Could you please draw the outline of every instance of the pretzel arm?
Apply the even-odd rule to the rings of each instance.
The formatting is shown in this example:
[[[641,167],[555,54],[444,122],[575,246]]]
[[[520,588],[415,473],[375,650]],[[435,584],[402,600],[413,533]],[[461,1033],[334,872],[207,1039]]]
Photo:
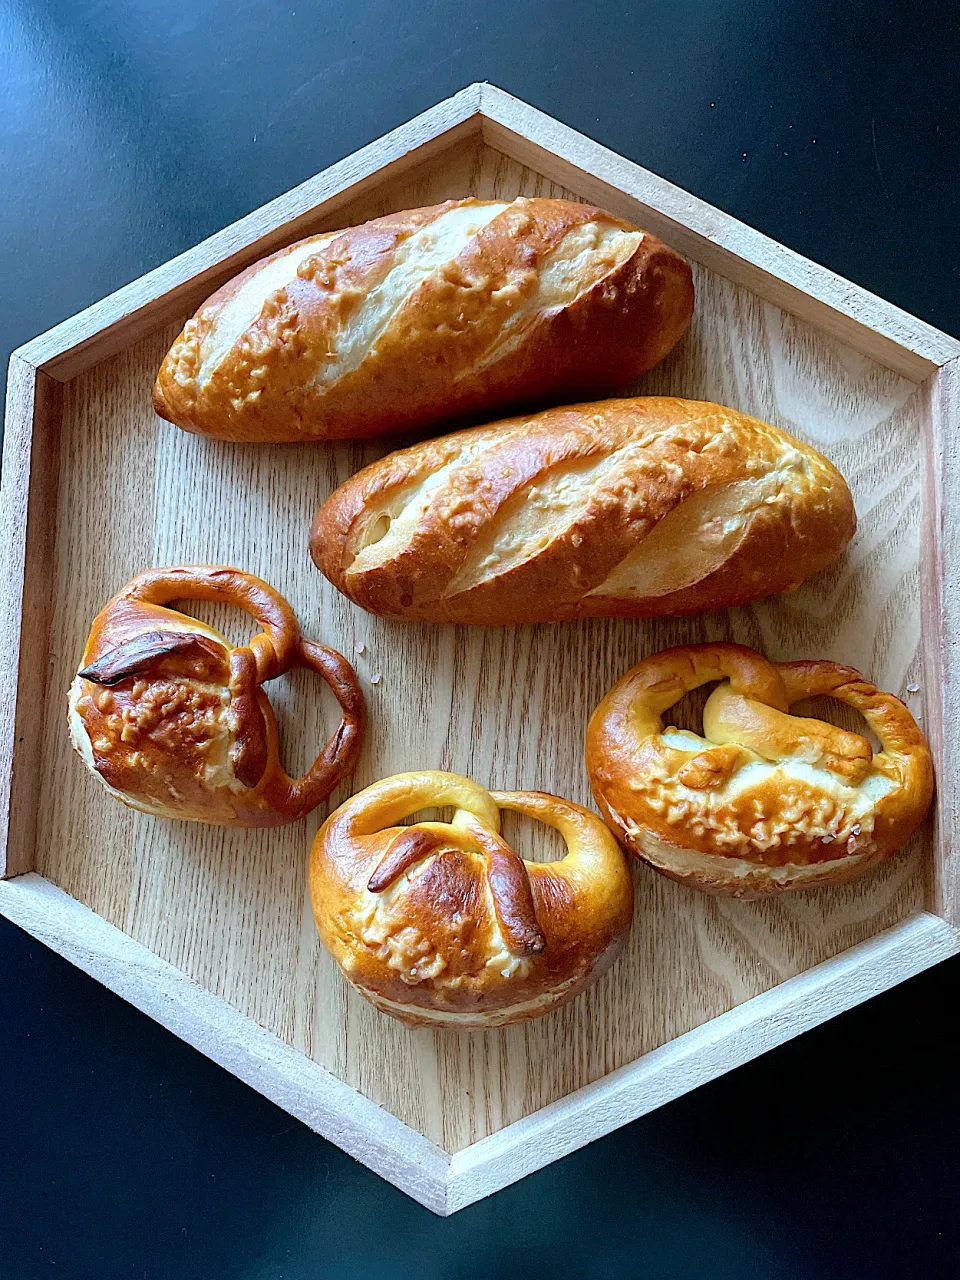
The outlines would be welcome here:
[[[854,669],[827,662],[800,661],[779,664],[791,703],[812,696],[830,696],[846,703],[861,713],[880,741],[884,751],[907,754],[920,749],[926,751],[925,741],[911,713],[899,698],[879,689]]]
[[[419,861],[447,843],[442,836],[433,831],[414,826],[399,833],[390,845],[368,881],[367,888],[372,892],[381,892],[392,884]]]
[[[332,690],[342,709],[342,719],[338,728],[328,741],[305,776],[297,780],[287,779],[290,809],[299,816],[307,813],[328,796],[354,768],[359,754],[366,722],[366,706],[354,669],[344,657],[335,651],[308,640],[300,639],[294,665],[312,670],[321,676]]]
[[[648,658],[629,671],[609,692],[597,710],[623,726],[623,730],[636,740],[662,732],[664,713],[687,693],[708,682],[728,680],[734,690],[786,711],[788,704],[782,680],[776,667],[761,655],[735,643],[718,643],[670,648]]]
[[[130,581],[115,600],[126,600],[163,606],[173,601],[198,600],[213,601],[233,605],[252,615],[264,629],[266,636],[256,638],[250,645],[257,659],[258,682],[270,679],[288,669],[295,659],[300,631],[291,605],[267,583],[255,576],[234,568],[210,566],[178,566],[145,570]]]
[[[528,870],[523,860],[500,836],[475,821],[464,824],[486,857],[488,882],[497,920],[505,940],[513,953],[528,956],[542,953],[546,945],[545,935],[538,922]]]
[[[260,783],[267,769],[269,753],[266,721],[260,701],[255,660],[249,649],[235,649],[230,656],[231,673],[230,680],[231,707],[236,727],[236,737],[230,752],[235,777],[246,786],[254,788]]]
[[[703,712],[704,733],[712,742],[742,747],[771,762],[793,759],[830,770],[852,785],[858,785],[866,776],[872,764],[872,750],[868,741],[860,735],[819,720],[793,716],[736,693],[727,685],[719,685],[709,698]]]

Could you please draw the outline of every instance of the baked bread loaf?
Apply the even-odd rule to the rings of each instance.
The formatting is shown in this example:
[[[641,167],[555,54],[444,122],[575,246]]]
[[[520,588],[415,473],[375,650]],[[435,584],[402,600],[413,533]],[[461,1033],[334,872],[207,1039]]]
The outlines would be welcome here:
[[[264,581],[233,568],[189,566],[148,570],[129,582],[95,619],[68,699],[71,740],[86,764],[115,797],[130,806],[157,816],[265,828],[298,820],[313,809],[354,769],[365,722],[364,700],[352,667],[340,654],[303,638],[290,605]],[[281,768],[276,720],[261,685],[294,667],[309,667],[326,681],[342,706],[343,721],[304,778],[293,780]],[[213,600],[239,606],[255,617],[264,630],[245,646],[235,648],[212,627],[163,605],[185,599]]]
[[[256,263],[214,294],[187,324],[161,366],[153,397],[157,413],[188,430],[229,440],[254,442],[367,437],[429,426],[453,416],[492,410],[548,397],[558,400],[616,390],[652,367],[671,349],[689,326],[694,301],[689,265],[658,239],[594,207],[560,200],[519,198],[502,204],[470,198],[389,215],[358,227],[313,236]]]
[[[600,818],[572,803],[540,792],[489,792],[469,779],[442,772],[413,772],[381,780],[351,798],[326,820],[313,845],[309,887],[318,931],[349,981],[375,1006],[410,1025],[484,1029],[542,1015],[575,996],[610,965],[620,949],[632,920],[633,886],[626,860]],[[500,810],[512,810],[556,828],[567,842],[567,856],[547,864],[525,862],[500,835]],[[453,806],[453,821],[400,825],[402,819],[423,808]]]
[[[613,400],[561,408],[467,430],[396,452],[360,471],[331,495],[315,518],[311,539],[312,559],[340,591],[370,612],[396,619],[498,625],[614,615],[672,615],[727,607],[792,588],[834,559],[853,535],[856,521],[851,495],[839,471],[818,452],[774,427],[716,404],[660,397]]]
[[[933,772],[929,749],[912,715],[899,699],[878,689],[854,669],[827,661],[770,662],[758,653],[735,644],[705,644],[668,649],[639,663],[612,688],[595,711],[587,731],[586,762],[596,800],[609,826],[625,847],[664,875],[708,892],[748,898],[845,881],[898,851],[925,817],[932,798]],[[866,738],[818,720],[789,715],[790,704],[819,694],[838,699],[859,710],[883,748],[875,754]],[[662,715],[690,690],[711,681],[721,681],[704,706],[702,735],[663,726]]]

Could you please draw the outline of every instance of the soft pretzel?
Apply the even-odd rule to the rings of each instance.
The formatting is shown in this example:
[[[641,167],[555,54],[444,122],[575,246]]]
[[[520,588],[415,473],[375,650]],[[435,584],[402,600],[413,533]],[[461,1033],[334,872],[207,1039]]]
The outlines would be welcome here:
[[[466,777],[427,771],[390,776],[352,797],[326,820],[313,845],[310,876],[311,899],[319,934],[350,982],[378,1008],[411,1025],[486,1028],[539,1016],[572,998],[611,964],[624,940],[632,918],[633,888],[625,858],[599,818],[569,801],[538,792],[489,792]],[[500,835],[500,810],[512,810],[558,829],[567,844],[567,856],[548,864],[525,862]],[[432,807],[456,809],[452,820],[400,825],[403,818]]]
[[[133,579],[107,604],[94,621],[69,698],[69,725],[74,746],[110,792],[125,804],[158,816],[254,827],[279,825],[298,820],[316,807],[355,766],[365,721],[365,704],[353,668],[340,654],[303,638],[291,606],[266,582],[232,567],[186,566],[147,570]],[[313,670],[325,680],[342,706],[342,723],[303,779],[289,779],[280,763],[277,726],[270,702],[259,686],[296,666]],[[211,600],[239,606],[255,617],[264,630],[247,645],[235,648],[212,627],[163,605],[185,599]]]
[[[772,662],[750,649],[735,644],[705,644],[668,649],[639,663],[610,690],[594,713],[587,730],[586,761],[597,804],[623,845],[663,874],[709,892],[751,898],[780,891],[841,882],[898,851],[924,818],[932,798],[933,772],[929,749],[912,715],[899,699],[878,689],[854,669],[827,661]],[[790,704],[819,694],[838,699],[859,710],[883,748],[875,754],[866,738],[828,723],[789,714]],[[721,681],[704,706],[703,736],[663,725],[662,715],[688,692],[710,681]]]
[[[662,359],[686,331],[693,311],[693,286],[689,265],[661,241],[594,207],[564,200],[522,197],[504,204],[468,198],[388,215],[360,226],[309,237],[256,263],[216,292],[187,323],[160,368],[154,394],[156,412],[185,429],[227,439],[253,442],[366,437],[429,426],[449,417],[547,398],[558,400],[609,392],[631,382]]]
[[[817,451],[773,426],[717,404],[666,397],[638,397],[562,407],[460,432],[395,452],[359,471],[329,497],[316,515],[311,541],[312,559],[337,588],[366,610],[400,620],[506,625],[601,616],[664,616],[724,608],[795,587],[835,558],[853,535],[857,523],[850,491],[837,469]]]

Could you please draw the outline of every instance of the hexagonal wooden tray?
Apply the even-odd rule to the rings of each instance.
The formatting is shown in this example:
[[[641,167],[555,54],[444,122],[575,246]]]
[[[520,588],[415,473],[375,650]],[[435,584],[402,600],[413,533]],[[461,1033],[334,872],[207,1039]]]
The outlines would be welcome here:
[[[11,360],[2,488],[0,758],[7,880],[0,885],[0,911],[431,1209],[449,1214],[958,950],[956,679],[960,597],[946,589],[957,564],[956,495],[959,344],[490,86],[476,84],[18,351]],[[454,769],[500,787],[539,787],[590,804],[580,749],[587,716],[605,688],[635,660],[671,642],[733,637],[780,657],[822,656],[853,664],[908,700],[932,740],[938,761],[937,819],[895,860],[853,885],[757,904],[706,898],[639,868],[633,939],[614,970],[570,1007],[530,1024],[484,1033],[409,1031],[348,990],[315,936],[306,894],[307,849],[320,817],[280,831],[238,831],[159,821],[117,806],[72,758],[64,720],[65,695],[90,621],[103,602],[142,566],[192,561],[233,563],[262,575],[292,599],[306,632],[354,657],[367,689],[372,724],[354,786],[412,766]],[[590,200],[663,237],[695,264],[698,310],[691,334],[639,389],[717,400],[775,422],[826,450],[850,479],[861,520],[857,538],[845,559],[795,594],[718,615],[671,621],[599,621],[498,631],[391,624],[368,616],[337,595],[309,564],[306,536],[315,507],[339,481],[390,445],[230,446],[188,435],[154,417],[149,396],[157,365],[183,320],[208,293],[249,262],[303,235],[471,192],[486,198],[545,193]],[[274,692],[291,767],[306,760],[335,715],[308,676]],[[518,832],[525,852],[548,857],[532,828]],[[237,619],[203,614],[237,632]]]

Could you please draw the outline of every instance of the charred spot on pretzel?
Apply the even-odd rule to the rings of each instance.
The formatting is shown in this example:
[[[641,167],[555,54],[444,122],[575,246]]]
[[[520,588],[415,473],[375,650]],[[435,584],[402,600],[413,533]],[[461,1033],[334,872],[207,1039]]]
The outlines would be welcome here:
[[[222,671],[225,649],[214,640],[190,631],[172,631],[155,630],[140,633],[105,651],[93,662],[79,670],[78,675],[90,682],[109,687],[158,667],[158,660],[173,657],[192,660],[190,673],[201,679]]]

